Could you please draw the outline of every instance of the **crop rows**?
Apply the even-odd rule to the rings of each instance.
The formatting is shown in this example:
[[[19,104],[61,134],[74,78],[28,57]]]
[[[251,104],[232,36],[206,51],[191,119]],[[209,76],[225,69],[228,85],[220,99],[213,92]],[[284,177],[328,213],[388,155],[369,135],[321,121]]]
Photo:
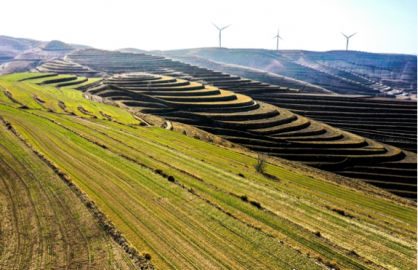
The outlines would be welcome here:
[[[22,76],[12,75],[7,75],[0,78],[0,99],[4,102],[10,103],[10,97],[16,101],[15,104],[24,107],[60,113],[65,113],[77,115],[83,117],[109,118],[116,121],[126,124],[139,124],[132,115],[125,111],[119,110],[113,106],[94,102],[85,98],[82,92],[73,89],[87,87],[99,83],[101,79],[96,78],[82,79],[72,76],[65,75],[51,76],[30,79],[31,77],[24,74]],[[63,86],[57,89],[59,84],[65,84],[73,82],[70,86]],[[41,73],[35,73],[39,77]],[[19,82],[15,80],[24,80]]]
[[[0,269],[54,269],[58,268],[75,269],[134,269],[134,264],[125,256],[121,256],[122,250],[114,241],[109,238],[88,209],[77,197],[71,188],[36,154],[12,132],[13,127],[2,118],[0,122],[0,206],[2,214],[0,218],[0,229],[2,233],[0,239]],[[0,105],[0,115],[2,115],[4,105]]]
[[[379,99],[362,96],[328,96],[308,94],[291,94],[271,93],[267,95],[261,94],[254,95],[254,98],[264,101],[283,108],[286,108],[294,112],[351,132],[389,144],[396,146],[409,151],[416,152],[416,131],[417,127],[416,116],[416,102],[411,101],[388,99]]]
[[[355,135],[309,119],[286,110],[260,101],[253,101],[250,97],[218,89],[213,86],[200,85],[200,91],[197,83],[165,76],[153,76],[149,74],[133,74],[117,75],[105,80],[102,85],[88,89],[87,93],[109,98],[116,97],[114,102],[135,112],[150,113],[160,115],[166,119],[194,125],[209,132],[222,136],[232,142],[239,143],[255,151],[292,160],[303,162],[309,165],[333,171],[348,176],[361,179],[373,184],[398,174],[396,163],[393,169],[385,172],[366,175],[357,173],[357,165],[365,165],[372,167],[379,164],[407,160],[410,167],[416,165],[416,155],[391,146],[387,146]],[[396,194],[412,198],[416,198],[416,176],[410,175],[400,179],[398,187],[391,185],[378,185]],[[186,89],[192,87],[191,92]]]
[[[411,102],[392,99],[382,99],[366,96],[315,95],[298,93],[293,89],[275,86],[246,79],[216,71],[156,56],[95,50],[84,50],[69,54],[67,59],[110,74],[141,71],[150,73],[167,75],[173,77],[208,83],[222,89],[251,96],[254,100],[261,100],[274,105],[292,110],[306,116],[332,125],[371,139],[399,147],[406,150],[416,152],[416,136],[409,136],[401,131],[405,124],[416,130],[416,102]],[[376,87],[383,91],[373,80],[335,68],[327,67],[334,70],[331,73],[344,77],[348,81],[352,79],[359,82],[369,90]],[[414,107],[405,114],[396,112],[395,116],[389,109],[395,106],[405,106],[404,108]],[[364,123],[371,122],[379,123],[379,127],[369,125],[349,124],[353,117]],[[300,58],[300,54],[292,55],[292,52],[287,52],[282,58],[296,59]],[[352,107],[356,107],[360,104],[364,113],[357,111],[347,111]],[[382,113],[376,114],[371,110],[380,106]],[[318,60],[316,64],[326,69],[325,63],[321,64],[323,60]],[[315,111],[306,105],[317,106]],[[335,106],[335,110],[325,109],[331,106]],[[294,108],[293,104],[299,104],[298,109]],[[341,57],[338,51],[334,57]],[[299,79],[306,80],[307,75]],[[397,122],[389,118],[396,118]],[[358,87],[354,82],[352,86]],[[315,59],[319,56],[311,56]],[[335,84],[337,91],[339,86]],[[295,100],[290,102],[289,98]],[[273,101],[273,97],[278,97]],[[382,131],[385,127],[389,127]]]
[[[269,164],[266,171],[282,180],[275,182],[255,173],[251,166],[256,159],[208,144],[162,129],[134,128],[107,121],[55,114],[38,110],[23,111],[2,107],[1,115],[14,126],[21,136],[60,167],[85,192],[138,250],[152,253],[152,263],[158,268],[254,268],[305,269],[320,269],[320,259],[323,263],[334,261],[341,267],[355,269],[378,269],[380,265],[391,265],[406,269],[413,269],[416,265],[413,259],[415,250],[414,235],[416,230],[414,222],[413,208],[396,205],[382,199],[371,199],[368,195],[308,177],[304,177],[285,169]],[[332,208],[340,207],[346,211],[347,216],[336,213]],[[174,182],[167,181],[163,174],[174,176]],[[257,200],[261,208],[251,205],[251,200]],[[397,235],[389,238],[387,230]],[[248,201],[242,199],[240,195],[248,195]],[[321,238],[313,233],[317,230],[321,232]],[[334,193],[339,194],[338,198],[328,195]],[[358,256],[350,255],[353,249]],[[363,228],[362,232],[357,231],[358,226]]]
[[[344,186],[356,183],[345,178],[343,186],[310,177],[293,171],[270,159],[264,175],[256,173],[252,167],[256,160],[251,152],[238,153],[163,129],[124,125],[103,117],[96,118],[70,114],[64,111],[51,112],[37,102],[29,103],[30,93],[34,93],[47,104],[54,104],[54,98],[62,97],[62,90],[51,86],[0,80],[4,88],[0,93],[5,93],[7,88],[26,109],[1,95],[0,115],[16,133],[6,135],[18,141],[17,135],[31,146],[29,153],[36,151],[49,160],[93,201],[98,208],[140,253],[151,253],[153,266],[164,269],[214,268],[305,269],[322,269],[326,265],[352,269],[379,269],[383,266],[404,269],[416,269],[416,217],[413,203],[402,200],[395,204],[389,200],[389,195],[377,189],[358,182],[356,187],[365,190],[360,192]],[[271,105],[260,104],[255,115],[261,121],[265,115],[276,116],[285,113]],[[68,108],[77,108],[78,96],[70,91],[65,102]],[[208,118],[204,112],[184,112],[181,116],[192,115]],[[232,112],[233,120],[245,119],[242,112]],[[212,112],[213,116],[222,118],[222,112]],[[125,111],[114,107],[115,115]],[[93,107],[92,101],[85,100],[86,104]],[[273,138],[269,142],[279,142],[282,140]],[[254,143],[261,137],[254,134]]]
[[[78,76],[97,77],[103,75],[99,72],[93,71],[90,69],[86,67],[67,61],[63,59],[55,59],[57,60],[52,60],[45,63],[41,65],[36,68],[39,72],[45,73],[68,74],[73,74]]]
[[[330,90],[336,93],[345,94],[368,94],[395,97],[401,99],[416,99],[416,56],[410,55],[394,55],[347,51],[317,52],[293,50],[272,51],[248,49],[237,49],[229,50],[214,48],[206,48],[204,49],[193,49],[164,52],[164,56],[184,62],[199,66],[223,71],[232,74],[279,85],[284,85],[288,86],[292,84],[291,80],[295,81],[291,87],[311,92],[325,92]],[[305,87],[302,83],[309,84]]]

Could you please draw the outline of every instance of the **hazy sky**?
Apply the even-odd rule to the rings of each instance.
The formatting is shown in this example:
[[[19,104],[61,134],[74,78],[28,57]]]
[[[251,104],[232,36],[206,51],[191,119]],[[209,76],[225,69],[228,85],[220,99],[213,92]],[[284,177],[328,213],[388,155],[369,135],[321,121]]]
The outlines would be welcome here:
[[[233,24],[222,32],[222,46],[229,48],[251,48],[276,49],[276,41],[272,39],[280,27],[280,34],[285,41],[280,41],[280,49],[299,49],[321,51],[345,49],[346,40],[339,32],[343,32],[349,35],[358,32],[350,41],[349,49],[372,52],[400,53],[417,54],[417,0],[253,0],[249,1],[221,0],[139,0],[135,1],[121,0],[114,1],[102,0],[73,0],[69,1],[53,0],[1,0],[0,35],[29,38],[46,41],[59,40],[69,43],[82,44],[104,49],[116,49],[130,47],[147,50],[162,50],[218,46],[218,30],[213,26],[212,22],[221,27]]]

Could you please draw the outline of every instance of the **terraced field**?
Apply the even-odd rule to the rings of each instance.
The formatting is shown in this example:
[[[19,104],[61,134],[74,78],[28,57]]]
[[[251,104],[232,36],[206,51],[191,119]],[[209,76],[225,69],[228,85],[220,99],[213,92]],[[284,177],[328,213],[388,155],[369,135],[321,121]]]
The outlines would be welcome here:
[[[298,80],[288,77],[258,69],[236,65],[227,64],[207,59],[196,55],[184,54],[178,54],[170,52],[168,55],[165,52],[165,57],[178,61],[201,67],[219,71],[241,77],[274,85],[279,85],[282,87],[286,87],[290,88],[297,89],[302,92],[315,93],[320,93],[335,94],[329,90],[306,82],[302,80]]]
[[[98,226],[114,239],[123,235],[133,248],[129,253],[149,253],[154,267],[158,269],[391,269],[416,269],[416,203],[396,197],[363,183],[327,173],[320,174],[311,168],[271,158],[267,160],[266,175],[256,173],[253,166],[257,159],[255,153],[234,151],[210,144],[161,128],[131,126],[113,121],[56,111],[51,112],[25,97],[32,89],[45,88],[50,95],[43,97],[46,104],[54,104],[54,98],[62,97],[61,89],[44,85],[35,85],[25,81],[15,82],[12,99],[4,94],[9,85],[0,78],[0,82],[5,88],[0,89],[1,136],[7,138],[0,141],[2,147],[10,141],[27,152],[21,158],[37,157],[63,187],[77,195],[69,186],[73,185],[86,194],[90,201],[88,214],[95,215],[96,207],[108,220]],[[9,257],[0,249],[0,262],[10,263]],[[168,81],[184,84],[162,76],[156,82]],[[41,167],[25,166],[32,174]],[[163,100],[166,104],[174,102],[150,95],[155,100]],[[221,98],[231,94],[219,90]],[[110,226],[121,234],[107,231]],[[90,265],[90,269],[104,269],[101,265],[97,267]],[[145,90],[154,87],[144,82]],[[33,246],[21,241],[21,247]],[[67,100],[67,107],[76,107]],[[15,169],[20,176],[24,169]],[[104,259],[97,262],[105,264],[109,260]],[[55,254],[62,256],[63,252],[57,250]],[[72,208],[77,204],[67,201]],[[6,195],[0,193],[3,203]],[[240,112],[234,112],[238,120]],[[0,241],[6,241],[2,234]],[[119,113],[121,109],[113,108]]]
[[[301,162],[313,166],[332,171],[371,183],[399,195],[411,198],[416,198],[416,155],[398,148],[378,143],[309,119],[286,110],[258,101],[254,101],[250,97],[223,90],[213,86],[207,86],[171,77],[146,74],[129,74],[114,76],[105,80],[103,84],[94,88],[90,88],[87,92],[105,98],[110,98],[118,104],[134,112],[149,113],[162,116],[168,120],[194,125],[204,130],[221,136],[229,141],[241,144],[252,150],[287,159]],[[386,167],[385,171],[375,169],[381,166]]]
[[[325,68],[334,73],[350,73],[356,81],[360,78],[370,81],[378,82],[382,85],[395,89],[401,90],[406,93],[417,90],[417,59],[416,55],[404,55],[382,54],[377,54],[362,52],[355,52],[349,53],[342,51],[336,51],[323,54],[314,52],[303,52],[306,56],[314,60]]]
[[[359,135],[365,137],[385,143],[416,153],[417,149],[417,105],[416,101],[412,101],[395,99],[372,98],[368,96],[335,96],[325,95],[281,93],[270,93],[268,94],[256,94],[252,95],[255,99],[270,103],[279,107],[288,109],[295,113],[314,119]]]
[[[309,61],[302,58],[295,61],[286,55],[275,51],[263,50],[216,50],[206,49],[187,52],[182,50],[178,51],[169,52],[169,58],[173,53],[173,58],[188,61],[181,53],[184,53],[192,55],[196,54],[199,58],[213,60],[219,63],[236,64],[240,66],[254,68],[290,78],[307,82],[319,87],[327,89],[335,93],[344,94],[377,94],[381,92],[367,85],[356,82],[320,69],[317,66],[305,64]]]
[[[296,92],[299,90],[286,88],[259,82],[230,75],[225,73],[184,63],[159,56],[140,54],[113,52],[94,49],[72,52],[66,56],[67,60],[86,66],[94,70],[105,72],[110,75],[123,73],[136,72],[144,72],[169,76],[177,78],[190,80],[212,85],[221,89],[233,91],[246,94],[257,91],[267,92],[282,91],[287,91]],[[240,89],[240,91],[235,90]]]
[[[296,50],[286,50],[276,51],[256,49],[239,49],[199,48],[162,52],[168,57],[188,63],[192,63],[204,67],[209,67],[214,63],[249,68],[303,81],[332,91],[341,94],[367,94],[378,95],[406,98],[409,93],[416,94],[417,68],[417,57],[413,55],[371,53],[355,51],[334,51],[320,52]],[[266,78],[260,77],[264,83]]]
[[[65,60],[65,56],[64,59],[57,59],[50,61],[47,62],[41,65],[36,68],[39,72],[46,73],[69,74],[73,74],[78,76],[95,77],[99,77],[103,76],[103,73],[97,72],[92,70],[88,68]]]
[[[135,125],[140,123],[128,112],[119,110],[113,106],[91,101],[89,96],[84,95],[81,91],[76,90],[75,88],[82,89],[101,82],[102,78],[80,78],[73,75],[59,75],[48,73],[22,73],[18,74],[7,75],[0,77],[0,88],[2,91],[0,94],[0,99],[4,102],[8,103],[12,100],[24,108],[29,108],[60,113],[75,115],[82,117],[108,119],[122,123]],[[102,100],[95,100],[100,102]]]
[[[280,87],[246,79],[220,72],[160,57],[143,54],[112,52],[97,50],[84,50],[71,53],[67,57],[67,61],[73,61],[110,74],[141,71],[149,73],[160,74],[182,79],[191,80],[249,96],[256,100],[260,99],[270,104],[270,95],[275,106],[289,109],[303,115],[330,124],[356,134],[410,151],[416,152],[416,138],[412,137],[404,132],[406,125],[409,133],[416,128],[416,101],[400,101],[393,99],[381,99],[368,95],[345,96],[339,95],[320,95],[315,98],[309,94],[300,92],[295,89]],[[383,90],[383,86],[368,78],[359,76],[352,73],[334,68],[334,75],[367,85],[368,89]],[[385,116],[386,108],[405,106],[409,109],[406,115],[400,115],[395,120],[392,116]],[[296,52],[288,52],[285,56],[296,61],[300,58],[301,54]],[[352,111],[348,111],[350,107],[358,107],[360,104],[362,113],[356,113],[355,118],[351,117]],[[376,106],[385,111],[378,114],[372,112]],[[299,108],[294,107],[292,103],[284,98],[288,95]],[[336,121],[332,118],[328,119],[328,115],[332,115],[343,121]],[[360,124],[376,122],[378,126]],[[312,89],[312,87],[305,88],[303,85],[297,84],[302,89]],[[324,106],[333,110],[323,111]],[[285,78],[282,83],[289,85]],[[322,60],[317,58],[319,66]],[[198,65],[203,63],[199,60]],[[392,131],[388,131],[389,126]]]

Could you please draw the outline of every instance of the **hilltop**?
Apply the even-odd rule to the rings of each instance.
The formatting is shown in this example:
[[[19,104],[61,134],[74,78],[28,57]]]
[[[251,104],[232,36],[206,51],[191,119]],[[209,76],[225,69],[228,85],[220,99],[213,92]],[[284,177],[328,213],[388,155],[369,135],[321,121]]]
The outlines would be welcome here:
[[[375,89],[394,95],[411,92],[416,95],[417,85],[417,55],[412,55],[371,53],[352,51],[339,51],[317,52],[294,50],[282,50],[278,51],[254,49],[199,48],[195,49],[168,51],[163,53],[167,56],[179,60],[196,64],[205,67],[209,67],[211,61],[224,64],[230,64],[247,67],[304,81],[340,94],[369,94]],[[258,80],[263,81],[259,78],[251,78]]]
[[[0,75],[18,72],[34,71],[37,66],[42,64],[46,61],[58,58],[63,57],[68,53],[77,49],[91,48],[89,46],[77,45],[76,44],[70,45],[56,40],[48,42],[32,40],[32,39],[17,38],[5,36],[0,36]]]

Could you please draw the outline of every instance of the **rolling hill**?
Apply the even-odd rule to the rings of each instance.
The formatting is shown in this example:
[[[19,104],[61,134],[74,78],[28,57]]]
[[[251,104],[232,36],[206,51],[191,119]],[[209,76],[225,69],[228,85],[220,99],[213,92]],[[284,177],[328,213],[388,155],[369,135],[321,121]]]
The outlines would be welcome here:
[[[257,173],[253,166],[259,160],[256,153],[240,148],[227,148],[201,141],[163,128],[141,126],[140,120],[125,110],[83,97],[84,93],[74,88],[89,90],[99,79],[80,79],[73,75],[42,73],[23,73],[0,77],[0,169],[0,204],[3,210],[1,229],[0,268],[38,269],[42,268],[115,269],[328,269],[416,269],[416,203],[395,196],[362,182],[273,157],[266,157],[264,173]],[[235,102],[231,93],[220,91],[222,102]],[[117,76],[106,80],[122,83],[126,78]],[[173,103],[186,101],[158,97],[166,102]],[[157,75],[148,75],[146,79],[152,79]],[[61,85],[72,81],[72,85]]]
[[[248,96],[217,88],[170,77],[147,74],[133,74],[117,75],[104,80],[103,84],[86,90],[89,94],[109,98],[121,107],[125,107],[130,111],[163,116],[167,120],[190,124],[234,142],[245,146],[252,150],[270,155],[297,161],[313,166],[363,180],[386,189],[391,192],[402,196],[416,198],[416,158],[415,154],[359,137],[298,115],[284,109],[259,101],[255,101]],[[283,95],[287,95],[292,92],[282,88]]]
[[[345,51],[318,52],[204,48],[172,51],[145,51],[132,48],[108,51],[57,41],[47,42],[0,36],[0,76],[0,96],[0,269],[341,269],[417,269],[417,234],[416,195],[417,179],[416,56]]]
[[[396,95],[400,97],[403,93],[407,95],[410,93],[416,96],[417,86],[417,57],[413,55],[389,54],[379,54],[351,51],[340,51],[318,52],[290,50],[275,51],[254,49],[201,48],[197,49],[170,51],[164,52],[164,55],[187,63],[192,62],[206,68],[212,60],[218,63],[231,64],[251,68],[303,81],[332,91],[341,94],[347,94]]]

